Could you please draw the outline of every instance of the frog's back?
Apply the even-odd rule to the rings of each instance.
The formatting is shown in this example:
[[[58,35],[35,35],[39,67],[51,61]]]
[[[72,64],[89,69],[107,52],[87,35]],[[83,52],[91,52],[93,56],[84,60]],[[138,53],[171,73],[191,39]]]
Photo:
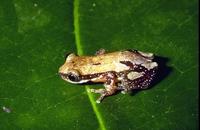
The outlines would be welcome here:
[[[118,72],[125,71],[130,69],[130,66],[127,65],[123,63],[124,61],[127,62],[127,61],[131,63],[138,62],[146,62],[144,58],[139,57],[138,54],[135,53],[130,51],[120,51],[118,52],[108,53],[100,55],[94,56],[82,56],[80,57],[82,62],[82,64],[80,68],[79,69],[82,75],[93,74],[98,73],[102,73],[110,71]]]

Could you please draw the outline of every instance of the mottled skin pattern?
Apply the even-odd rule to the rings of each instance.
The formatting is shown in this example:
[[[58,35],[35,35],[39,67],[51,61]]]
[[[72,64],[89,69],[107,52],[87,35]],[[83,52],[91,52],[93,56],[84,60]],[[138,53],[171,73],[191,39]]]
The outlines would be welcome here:
[[[126,71],[121,73],[120,75],[124,78],[122,79],[120,84],[118,84],[118,89],[124,90],[121,92],[127,92],[134,89],[144,89],[148,88],[153,79],[154,75],[155,77],[156,72],[156,68],[151,69],[149,70],[142,66],[138,65],[134,65],[134,69],[133,67],[132,71],[137,72],[144,72],[143,76],[135,79],[134,80],[130,80],[127,76],[130,72],[126,72]]]
[[[110,53],[105,53],[105,50],[101,50],[96,53],[96,56],[78,56],[71,54],[67,57],[64,65],[60,67],[59,72],[63,79],[69,82],[78,84],[90,82],[103,82],[105,87],[104,89],[90,89],[90,92],[99,93],[101,96],[97,99],[97,103],[99,103],[106,97],[114,94],[118,91],[121,91],[122,93],[126,93],[129,91],[136,89],[144,89],[148,88],[155,75],[157,67],[157,63],[152,61],[153,59],[153,53],[145,53],[140,51],[134,50],[122,51]]]

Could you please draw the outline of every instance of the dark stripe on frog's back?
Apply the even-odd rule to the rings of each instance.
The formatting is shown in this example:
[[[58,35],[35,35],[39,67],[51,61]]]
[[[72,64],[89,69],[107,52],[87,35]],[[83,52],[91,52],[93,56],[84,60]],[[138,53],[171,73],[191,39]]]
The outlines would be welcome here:
[[[82,79],[84,80],[96,78],[101,76],[102,75],[107,75],[105,74],[112,72],[110,73],[114,73],[117,77],[117,73],[113,71],[107,71],[109,72],[98,73],[94,74],[82,75],[81,78]]]
[[[101,74],[104,74],[102,73],[98,73],[94,74],[82,75],[80,78],[83,80],[91,79],[99,77]]]
[[[137,64],[133,64],[132,62],[128,61],[120,61],[120,63],[124,64],[129,67],[130,67],[130,69],[134,70],[136,72],[147,72],[148,70],[148,69],[141,65]]]
[[[117,77],[119,77],[124,74],[128,74],[126,73],[132,70],[136,72],[142,72],[147,73],[148,71],[148,69],[143,66],[139,65],[134,65],[129,61],[120,61],[120,63],[124,64],[131,67],[131,69],[129,70],[125,70],[120,72],[110,71],[99,73],[92,74],[82,75],[83,80],[84,79],[87,79],[96,78],[103,74],[109,73],[110,72],[114,73]]]
[[[126,51],[125,53],[121,52],[116,52],[110,53],[94,56],[81,56],[79,60],[82,60],[79,62],[82,62],[80,66],[77,66],[76,70],[80,70],[81,74],[83,75],[87,75],[99,73],[102,73],[110,71],[116,71],[116,67],[119,67],[114,63],[121,64],[119,61],[120,59],[131,60],[132,57],[128,56],[127,58],[126,55],[130,55],[130,53]],[[128,66],[127,68],[123,68],[126,70],[128,70]],[[86,67],[88,70],[88,71],[85,69]]]
[[[101,63],[94,63],[91,65],[101,65]]]
[[[124,64],[129,67],[131,68],[129,69],[133,69],[133,63],[130,61],[120,61],[120,63]]]

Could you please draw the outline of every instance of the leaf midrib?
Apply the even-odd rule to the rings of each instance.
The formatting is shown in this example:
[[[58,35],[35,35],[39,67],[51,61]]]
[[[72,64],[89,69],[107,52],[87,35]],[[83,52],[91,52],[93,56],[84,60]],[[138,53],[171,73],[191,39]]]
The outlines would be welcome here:
[[[74,28],[75,42],[77,50],[78,55],[83,55],[83,50],[80,37],[79,19],[79,0],[74,0],[74,5],[73,3],[74,9],[73,7]],[[101,114],[98,109],[97,105],[93,96],[90,92],[87,91],[90,89],[89,86],[86,85],[85,88],[86,91],[90,102],[93,110],[95,114],[97,119],[100,126],[100,129],[102,130],[106,130],[106,128],[102,117]]]

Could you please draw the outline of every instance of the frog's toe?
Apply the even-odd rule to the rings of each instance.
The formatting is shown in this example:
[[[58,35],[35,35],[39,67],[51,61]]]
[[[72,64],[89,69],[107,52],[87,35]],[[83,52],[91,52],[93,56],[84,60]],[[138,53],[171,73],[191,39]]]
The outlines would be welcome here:
[[[100,100],[96,100],[96,104],[97,102],[98,104],[102,102]]]
[[[105,92],[104,94],[100,94],[102,95],[96,100],[96,103],[101,103],[104,98],[105,98],[106,94]]]
[[[123,91],[125,90],[121,91],[122,94],[127,94],[127,91]]]
[[[126,89],[125,89],[121,91],[122,94],[126,94],[130,93],[130,90]]]
[[[104,89],[91,89],[88,91],[95,93],[104,94],[106,90]]]

